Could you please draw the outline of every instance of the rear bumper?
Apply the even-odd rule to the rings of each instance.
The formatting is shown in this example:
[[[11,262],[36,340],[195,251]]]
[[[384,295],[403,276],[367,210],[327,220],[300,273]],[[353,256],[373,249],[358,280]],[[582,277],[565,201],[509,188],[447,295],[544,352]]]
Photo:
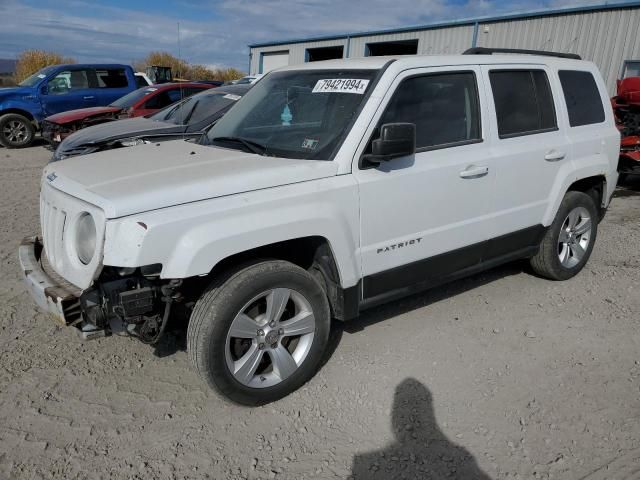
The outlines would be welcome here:
[[[81,290],[46,272],[43,266],[42,255],[43,250],[42,245],[37,236],[25,238],[20,245],[18,254],[24,280],[29,292],[39,307],[50,315],[59,323],[63,325],[78,325],[82,320],[79,298]]]

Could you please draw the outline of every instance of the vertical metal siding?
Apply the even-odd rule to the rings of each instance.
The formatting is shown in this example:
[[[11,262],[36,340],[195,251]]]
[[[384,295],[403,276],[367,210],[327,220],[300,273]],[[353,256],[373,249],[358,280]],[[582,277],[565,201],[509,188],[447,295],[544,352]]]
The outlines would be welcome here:
[[[478,38],[478,46],[493,47],[505,47],[548,50],[577,53],[587,60],[593,61],[601,71],[611,95],[615,94],[616,84],[624,60],[636,59],[640,58],[640,9],[633,8],[582,13],[480,24]],[[485,27],[489,30],[486,34]]]
[[[251,62],[250,73],[255,74],[259,73],[260,57],[262,53],[284,51],[289,51],[289,64],[292,65],[303,63],[305,62],[305,53],[306,49],[311,48],[333,46],[343,46],[343,51],[346,52],[347,38],[342,39],[325,41],[308,42],[295,44],[255,48],[251,49]]]
[[[351,48],[350,57],[365,57],[365,52],[366,44],[370,43],[390,41],[418,40],[418,54],[456,54],[461,52],[470,47],[473,37],[473,24],[468,26],[441,28],[409,32],[403,32],[395,34],[376,35],[357,37],[351,37]]]
[[[593,61],[599,68],[607,84],[610,94],[615,94],[616,80],[620,74],[624,60],[640,60],[640,7],[565,14],[543,17],[479,23],[476,46],[538,49],[577,53],[587,60]],[[418,39],[418,54],[457,54],[472,46],[474,24],[426,29],[409,32],[387,33],[378,35],[350,36],[349,57],[361,57],[365,55],[365,47],[367,43],[386,41]],[[347,40],[347,36],[341,39],[252,48],[251,73],[258,73],[260,53],[289,50],[291,65],[305,62],[305,49],[324,46],[343,45],[346,53]]]

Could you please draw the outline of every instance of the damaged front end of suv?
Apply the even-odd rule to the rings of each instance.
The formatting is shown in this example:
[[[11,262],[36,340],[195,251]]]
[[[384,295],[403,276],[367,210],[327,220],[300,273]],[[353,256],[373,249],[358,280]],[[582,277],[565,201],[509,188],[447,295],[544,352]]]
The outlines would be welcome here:
[[[183,281],[178,279],[168,280],[159,279],[162,265],[157,264],[135,268],[104,267],[92,286],[83,290],[66,281],[55,272],[45,254],[42,242],[39,237],[28,237],[23,240],[20,250],[20,259],[27,276],[33,280],[33,287],[41,294],[36,298],[41,307],[47,310],[62,325],[75,327],[77,332],[82,339],[87,340],[117,334],[132,335],[147,344],[156,344],[165,332],[170,314],[183,306],[185,298],[180,290]],[[39,265],[46,275],[41,278],[33,275],[38,271],[28,266]]]

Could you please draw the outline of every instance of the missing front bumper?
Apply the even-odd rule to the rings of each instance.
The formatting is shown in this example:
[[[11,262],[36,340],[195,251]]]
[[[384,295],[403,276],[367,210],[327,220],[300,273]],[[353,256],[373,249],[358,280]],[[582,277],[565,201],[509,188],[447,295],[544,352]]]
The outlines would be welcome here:
[[[62,279],[56,278],[44,269],[42,259],[43,247],[37,236],[24,238],[19,248],[19,259],[23,273],[25,282],[31,295],[39,306],[53,316],[55,320],[63,325],[73,325],[79,323],[82,319],[79,300],[81,290],[69,284]]]

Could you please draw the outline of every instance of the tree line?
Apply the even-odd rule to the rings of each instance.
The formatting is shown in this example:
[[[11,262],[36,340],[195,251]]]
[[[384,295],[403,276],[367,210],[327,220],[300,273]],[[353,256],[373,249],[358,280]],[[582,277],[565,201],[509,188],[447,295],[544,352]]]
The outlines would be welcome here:
[[[174,78],[184,80],[212,80],[229,81],[241,78],[246,74],[236,68],[212,68],[199,64],[191,64],[166,52],[156,51],[150,53],[144,58],[133,63],[134,70],[144,72],[147,67],[152,65],[170,67]],[[66,57],[54,52],[39,50],[27,50],[20,53],[17,58],[16,70],[14,76],[14,82],[18,83],[39,70],[50,65],[77,63],[74,58]]]

